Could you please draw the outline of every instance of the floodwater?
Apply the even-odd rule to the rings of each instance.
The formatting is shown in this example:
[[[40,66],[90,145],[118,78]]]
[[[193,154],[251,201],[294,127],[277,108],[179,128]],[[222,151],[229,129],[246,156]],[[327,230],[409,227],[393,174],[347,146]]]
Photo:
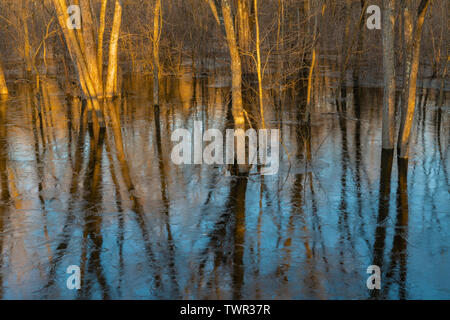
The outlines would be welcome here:
[[[435,106],[435,92],[420,89],[409,163],[397,162],[396,155],[381,154],[381,122],[382,88],[347,88],[345,108],[337,113],[331,86],[326,83],[317,86],[311,126],[305,125],[300,114],[300,99],[288,90],[280,97],[265,89],[265,119],[267,127],[280,129],[281,142],[279,174],[260,176],[254,167],[248,176],[229,175],[226,165],[174,165],[170,156],[174,144],[169,137],[177,127],[192,130],[194,121],[202,121],[204,128],[225,129],[229,118],[230,94],[225,79],[187,76],[163,78],[160,109],[152,108],[151,81],[144,76],[128,75],[123,81],[123,97],[104,106],[108,111],[106,130],[97,131],[88,124],[88,107],[77,98],[67,98],[53,78],[42,80],[42,95],[37,99],[30,83],[18,80],[12,89],[12,97],[0,105],[0,298],[113,299],[351,299],[450,299],[449,108]],[[80,290],[69,290],[66,285],[69,275],[66,271],[70,265],[80,266],[82,279]],[[381,290],[369,290],[366,285],[369,265],[378,265],[381,271]]]

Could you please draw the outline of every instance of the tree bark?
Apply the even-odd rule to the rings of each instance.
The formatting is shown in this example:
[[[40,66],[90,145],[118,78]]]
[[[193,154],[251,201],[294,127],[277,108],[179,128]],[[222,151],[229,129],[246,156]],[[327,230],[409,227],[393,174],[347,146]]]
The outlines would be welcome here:
[[[246,53],[246,55],[242,56],[242,65],[243,73],[247,75],[251,73],[251,59],[249,54],[251,50],[251,46],[252,36],[250,26],[250,5],[248,0],[239,0],[237,1],[238,35],[238,42],[240,50]]]
[[[117,89],[116,85],[118,62],[118,43],[120,32],[121,21],[122,13],[122,5],[119,0],[116,0],[114,14],[113,23],[110,40],[109,51],[109,55],[107,77],[105,89],[105,98],[111,98],[117,95]]]
[[[382,126],[382,149],[394,149],[394,134],[395,124],[394,120],[395,112],[395,90],[396,86],[395,79],[395,66],[394,43],[394,34],[395,18],[394,14],[395,4],[395,0],[383,0],[383,27],[382,31],[383,43],[383,57],[384,79],[384,96],[383,103]]]
[[[245,124],[243,111],[242,92],[242,72],[241,61],[237,44],[230,4],[228,0],[222,0],[222,9],[227,41],[229,49],[231,62],[232,84],[232,111],[235,127],[237,129],[245,129]]]
[[[69,17],[67,11],[67,3],[63,0],[53,0],[58,18],[59,23],[64,35],[69,52],[76,69],[78,78],[82,89],[84,94],[88,97],[96,97],[96,91],[92,82],[83,54],[77,35],[74,30],[67,27],[67,20]]]
[[[419,5],[418,16],[412,42],[413,43],[412,48],[411,55],[408,56],[409,63],[407,62],[411,67],[408,74],[406,74],[407,78],[407,87],[405,87],[405,99],[402,105],[402,113],[398,143],[398,152],[400,158],[408,158],[409,154],[409,142],[415,107],[416,97],[416,85],[419,66],[420,54],[420,46],[421,42],[423,25],[426,13],[431,0],[422,0]],[[412,28],[410,23],[407,25],[405,20],[405,28]]]
[[[94,37],[94,26],[91,13],[91,8],[89,0],[80,0],[80,6],[82,17],[82,33],[85,47],[84,50],[84,54],[86,61],[87,66],[96,92],[95,96],[99,97],[103,97],[103,85],[102,80],[99,74],[99,68],[97,63],[97,59],[96,48]]]
[[[263,104],[262,80],[261,60],[260,47],[260,33],[259,28],[258,9],[258,5],[257,0],[254,0],[255,19],[256,33],[256,44],[257,60],[257,64],[258,86],[259,99],[260,109],[260,113],[262,125],[262,128],[265,129],[264,109]]]
[[[83,37],[79,37],[74,30],[67,27],[67,21],[69,17],[67,11],[67,4],[65,0],[53,0],[58,18],[59,23],[64,35],[69,52],[76,69],[81,88],[85,96],[92,99],[88,105],[94,109],[95,113],[94,124],[96,119],[99,127],[104,127],[104,119],[98,99],[99,95],[98,89],[93,80],[91,71],[87,64],[83,49],[80,43]],[[95,55],[94,58],[95,68],[94,72],[98,72]],[[102,96],[103,92],[101,92]]]
[[[0,99],[3,96],[7,96],[8,94],[8,90],[6,84],[5,78],[2,66],[0,63]]]
[[[154,6],[154,15],[153,20],[154,18],[153,41],[153,102],[154,106],[159,106],[159,84],[160,72],[159,51],[159,47],[161,28],[161,0],[156,0]]]
[[[102,79],[103,79],[103,42],[105,26],[105,22],[107,5],[107,0],[102,0],[101,6],[100,19],[98,35],[97,52],[97,62],[99,69],[99,74]]]
[[[26,64],[26,71],[27,73],[31,73],[32,69],[31,52],[31,47],[29,37],[28,21],[27,14],[27,10],[26,1],[22,0],[21,15],[22,13],[22,20],[24,43],[24,56]]]

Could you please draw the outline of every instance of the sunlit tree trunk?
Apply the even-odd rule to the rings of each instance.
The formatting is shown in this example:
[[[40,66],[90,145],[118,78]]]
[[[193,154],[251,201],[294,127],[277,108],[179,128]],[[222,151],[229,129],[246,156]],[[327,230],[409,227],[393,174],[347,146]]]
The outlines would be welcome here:
[[[90,4],[90,0],[80,0],[80,7],[82,15],[82,31],[85,48],[84,49],[84,54],[89,72],[92,79],[96,94],[95,96],[99,97],[103,97],[103,85],[101,77],[99,74],[99,68],[97,64],[96,44],[94,38],[94,27],[91,12]]]
[[[395,125],[394,121],[395,111],[395,90],[396,86],[395,79],[395,66],[394,43],[394,34],[395,18],[394,14],[395,4],[395,0],[384,0],[383,4],[384,8],[383,13],[383,57],[384,79],[384,91],[382,129],[382,149],[394,149],[394,135]]]
[[[254,0],[255,19],[256,33],[256,41],[257,63],[258,86],[259,97],[260,111],[261,120],[263,129],[265,129],[264,109],[263,104],[262,80],[261,62],[260,45],[260,33],[259,29],[258,10],[258,1]]]
[[[237,0],[237,15],[238,25],[237,23],[238,41],[239,49],[245,53],[242,57],[242,68],[244,74],[251,74],[251,59],[249,55],[251,50],[251,44],[252,38],[250,26],[250,5],[249,0]]]
[[[53,0],[57,14],[59,23],[64,35],[69,52],[76,68],[78,78],[82,89],[84,94],[88,97],[96,97],[97,93],[96,89],[91,78],[90,71],[85,61],[84,55],[77,36],[74,29],[69,29],[67,26],[67,20],[69,17],[67,11],[67,3],[63,0]]]
[[[97,54],[97,62],[99,69],[99,74],[102,79],[103,77],[103,42],[105,26],[105,22],[107,5],[107,0],[102,0],[101,6],[100,17],[99,29],[98,33]]]
[[[91,100],[88,105],[90,106],[89,115],[95,110],[95,116],[92,123],[96,126],[103,127],[104,125],[104,119],[98,99],[99,96],[103,96],[103,92],[99,91],[101,87],[99,83],[96,84],[94,80],[96,78],[91,74],[96,73],[98,77],[98,69],[96,61],[96,57],[95,53],[89,62],[94,66],[90,68],[87,63],[83,48],[85,47],[79,43],[83,41],[83,37],[76,34],[74,29],[69,29],[67,26],[67,21],[69,17],[67,11],[67,4],[65,0],[53,0],[58,18],[59,23],[64,35],[68,49],[75,66],[80,85],[86,97]]]
[[[22,13],[22,20],[24,47],[24,55],[26,66],[26,73],[30,73],[32,69],[31,52],[31,47],[29,39],[28,19],[27,14],[28,9],[27,8],[26,4],[26,0],[22,0],[21,15]]]
[[[8,90],[6,84],[5,78],[2,66],[0,63],[0,100],[2,96],[4,96],[8,95]]]
[[[214,0],[206,0],[210,7],[214,17],[219,27],[220,27],[220,21],[216,5],[215,4]]]
[[[107,77],[105,89],[105,98],[111,98],[117,95],[117,89],[116,85],[118,62],[118,43],[120,31],[122,12],[122,6],[119,0],[115,0],[115,8],[112,28],[109,49],[109,55]]]
[[[282,75],[283,67],[283,61],[282,57],[284,50],[283,51],[284,46],[282,42],[283,37],[284,23],[284,1],[282,0],[278,0],[278,8],[277,31],[276,45],[277,59],[277,66],[279,77],[278,81],[279,83],[279,92],[281,93],[282,89],[283,79]]]
[[[421,0],[418,11],[417,21],[412,40],[412,49],[411,53],[408,57],[407,65],[410,65],[409,73],[406,74],[407,80],[405,84],[405,99],[402,105],[402,115],[401,119],[398,143],[399,158],[408,158],[409,148],[409,142],[415,107],[416,97],[416,85],[419,66],[420,54],[420,47],[422,35],[422,30],[426,12],[431,0]],[[412,23],[406,23],[405,19],[405,28],[412,30]]]
[[[160,72],[159,51],[159,47],[161,28],[161,21],[162,23],[161,14],[161,0],[155,0],[154,7],[154,15],[153,20],[154,18],[153,39],[153,102],[154,106],[159,106],[159,84]]]
[[[222,0],[222,9],[227,41],[229,49],[231,61],[232,85],[232,111],[235,127],[237,129],[245,129],[245,124],[243,111],[242,92],[242,74],[241,61],[237,44],[230,4],[228,0]]]
[[[316,46],[318,41],[318,31],[317,33],[318,25],[318,18],[316,10],[314,10],[314,5],[309,4],[310,0],[308,0],[308,16],[312,19],[312,15],[314,15],[314,24],[312,32],[312,41],[311,58],[311,62],[309,68],[307,87],[306,111],[306,120],[309,124],[311,115],[311,109],[312,83],[315,65],[316,63],[317,50]],[[317,5],[320,6],[320,3]]]

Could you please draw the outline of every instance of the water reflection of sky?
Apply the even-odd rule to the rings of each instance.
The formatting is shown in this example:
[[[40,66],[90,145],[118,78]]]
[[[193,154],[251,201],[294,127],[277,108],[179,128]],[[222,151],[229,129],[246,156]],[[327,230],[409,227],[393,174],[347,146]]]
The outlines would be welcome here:
[[[448,111],[433,108],[418,114],[413,139],[414,153],[408,165],[407,187],[400,185],[397,162],[394,157],[386,219],[378,222],[384,211],[379,202],[380,186],[380,115],[381,95],[379,89],[362,89],[360,116],[356,116],[352,93],[348,93],[348,115],[339,115],[326,98],[317,103],[311,130],[311,160],[307,161],[305,131],[298,119],[298,103],[286,99],[281,113],[273,109],[270,97],[266,97],[266,122],[279,128],[290,157],[282,149],[279,175],[272,176],[251,175],[247,180],[225,176],[225,166],[175,166],[170,161],[171,133],[176,127],[191,128],[194,121],[203,121],[205,128],[225,128],[228,100],[225,89],[183,77],[179,80],[168,80],[159,116],[161,143],[159,149],[153,109],[145,94],[145,84],[133,95],[120,101],[122,134],[127,166],[135,191],[129,191],[114,131],[108,127],[104,143],[96,148],[87,130],[80,139],[80,102],[64,103],[61,95],[52,95],[51,103],[45,107],[46,116],[44,129],[33,125],[29,113],[33,105],[24,97],[7,103],[0,124],[2,128],[0,169],[2,174],[0,287],[2,298],[238,298],[363,299],[372,297],[366,287],[367,267],[373,263],[375,252],[381,252],[382,288],[378,298],[450,299],[450,221],[448,173]],[[65,288],[66,267],[73,264],[84,265],[83,289],[76,293]],[[376,250],[376,243],[383,243],[383,247]],[[9,191],[9,196],[2,190],[5,185]],[[440,120],[440,137],[436,131]],[[98,178],[98,188],[93,187]]]

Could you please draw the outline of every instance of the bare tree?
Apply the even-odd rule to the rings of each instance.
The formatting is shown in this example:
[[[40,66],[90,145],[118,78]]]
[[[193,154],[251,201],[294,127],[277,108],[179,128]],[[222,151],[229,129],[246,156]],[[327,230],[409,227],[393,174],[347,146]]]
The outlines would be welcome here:
[[[95,97],[103,97],[103,84],[102,79],[100,74],[99,76],[99,68],[97,64],[97,59],[96,46],[94,38],[94,25],[92,16],[91,11],[91,7],[90,0],[80,0],[80,7],[82,14],[82,26],[81,30],[82,36],[83,41],[80,41],[80,43],[87,66],[89,69],[89,74],[92,80],[96,93]]]
[[[395,5],[395,0],[384,0],[383,3],[384,8],[383,13],[383,57],[384,79],[384,93],[383,108],[382,131],[382,149],[394,149],[395,111],[395,91],[396,87],[395,78],[395,66],[394,43],[394,35],[395,17],[394,13]]]
[[[101,6],[99,26],[98,34],[97,51],[97,62],[99,69],[99,74],[102,78],[103,72],[103,43],[104,33],[106,22],[105,23],[106,18],[107,0],[101,0]]]
[[[109,49],[109,61],[106,80],[105,93],[105,98],[111,98],[117,95],[117,80],[118,58],[118,43],[120,31],[121,22],[122,14],[122,5],[120,0],[115,0],[115,6],[113,22],[110,40]]]
[[[260,43],[260,35],[258,15],[258,1],[254,0],[255,19],[256,33],[256,44],[257,60],[257,64],[258,86],[258,92],[259,96],[260,112],[261,120],[263,129],[265,129],[264,109],[263,104],[262,78],[261,62]]]
[[[155,0],[154,6],[153,25],[154,25],[153,30],[153,102],[154,106],[159,106],[159,85],[160,71],[159,50],[162,19],[161,0]]]
[[[406,64],[410,66],[407,70],[405,82],[404,81],[405,98],[402,104],[402,112],[398,142],[397,146],[398,148],[400,158],[408,158],[409,154],[409,142],[415,107],[416,97],[416,85],[419,66],[420,52],[423,25],[426,13],[431,0],[421,0],[418,10],[416,23],[414,31],[412,33],[412,24],[409,19],[405,20],[405,31],[409,34],[413,34],[411,51],[407,56],[407,60]]]
[[[251,72],[251,59],[249,55],[251,50],[252,36],[250,25],[251,27],[251,18],[250,5],[249,0],[237,0],[237,25],[238,41],[239,49],[244,53],[241,57],[242,68],[244,75],[249,75]],[[254,8],[256,18],[256,12],[257,8]]]
[[[227,42],[228,44],[231,62],[232,86],[232,111],[235,127],[237,129],[245,129],[245,125],[243,109],[242,94],[242,71],[240,55],[239,53],[234,26],[232,13],[230,4],[228,0],[222,0],[222,10]]]

